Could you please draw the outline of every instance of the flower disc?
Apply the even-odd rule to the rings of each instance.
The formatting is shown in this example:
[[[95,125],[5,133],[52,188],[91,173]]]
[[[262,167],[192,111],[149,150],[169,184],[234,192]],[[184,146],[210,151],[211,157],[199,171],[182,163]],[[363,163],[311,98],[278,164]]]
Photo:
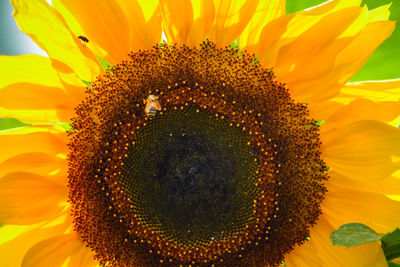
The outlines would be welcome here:
[[[233,48],[217,49],[211,42],[204,42],[198,49],[161,44],[148,51],[141,51],[130,55],[130,60],[115,66],[90,86],[87,99],[77,108],[71,132],[69,164],[69,187],[75,227],[101,264],[128,266],[261,266],[278,264],[295,245],[304,242],[320,213],[320,204],[326,191],[323,184],[327,168],[320,158],[317,122],[309,118],[306,105],[294,103],[284,86],[275,81],[271,70],[262,68],[252,56]]]

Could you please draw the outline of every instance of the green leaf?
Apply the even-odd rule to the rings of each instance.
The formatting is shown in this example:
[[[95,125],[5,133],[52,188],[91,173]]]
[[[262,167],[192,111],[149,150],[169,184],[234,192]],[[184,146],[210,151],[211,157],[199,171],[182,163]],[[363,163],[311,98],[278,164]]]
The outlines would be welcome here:
[[[27,126],[31,126],[33,124],[27,124],[19,121],[19,120],[12,118],[0,118],[0,131],[9,129],[23,127]]]
[[[400,229],[398,228],[397,228],[392,232],[387,234],[381,238],[381,241],[386,242],[391,242],[395,241],[400,242]]]
[[[388,262],[388,267],[400,267],[400,264],[395,263],[391,262]]]
[[[382,248],[387,259],[387,260],[391,260],[400,257],[400,229],[398,228],[392,232],[388,234],[387,234],[380,239],[382,243]]]
[[[330,235],[330,239],[334,245],[339,245],[344,246],[348,248],[349,247],[355,246],[370,242],[379,241],[380,237],[376,232],[367,226],[362,224],[356,223],[351,223],[343,225],[334,231]]]

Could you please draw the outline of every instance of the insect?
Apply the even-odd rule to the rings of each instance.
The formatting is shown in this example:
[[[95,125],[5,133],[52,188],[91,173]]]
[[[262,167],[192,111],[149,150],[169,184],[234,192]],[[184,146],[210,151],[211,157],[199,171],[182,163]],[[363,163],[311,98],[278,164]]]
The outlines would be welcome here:
[[[78,37],[82,42],[87,43],[90,41],[84,36],[78,36]]]
[[[161,106],[158,100],[158,96],[157,96],[150,94],[144,102],[144,104],[146,104],[145,108],[145,112],[148,117],[153,117],[156,113],[156,112],[161,110]]]

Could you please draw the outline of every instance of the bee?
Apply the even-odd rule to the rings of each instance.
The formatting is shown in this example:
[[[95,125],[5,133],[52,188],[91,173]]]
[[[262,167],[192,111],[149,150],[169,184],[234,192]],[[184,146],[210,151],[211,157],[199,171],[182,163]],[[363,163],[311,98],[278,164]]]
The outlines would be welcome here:
[[[78,36],[78,37],[82,42],[87,43],[90,41],[84,36]]]
[[[147,98],[146,100],[143,100],[144,104],[146,104],[145,108],[145,112],[148,117],[153,117],[156,113],[156,112],[161,110],[161,106],[158,100],[158,96],[157,96],[150,94]]]

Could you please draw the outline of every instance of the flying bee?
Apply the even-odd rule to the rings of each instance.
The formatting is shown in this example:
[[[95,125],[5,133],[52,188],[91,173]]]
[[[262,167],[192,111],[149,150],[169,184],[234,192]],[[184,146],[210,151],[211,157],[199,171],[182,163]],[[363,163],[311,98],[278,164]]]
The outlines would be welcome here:
[[[90,41],[86,38],[88,37],[82,36],[78,36],[78,37],[82,42],[87,43]]]
[[[150,94],[147,98],[146,100],[143,100],[144,104],[146,104],[145,108],[145,112],[148,117],[153,117],[156,113],[156,112],[161,110],[161,106],[158,100],[159,99],[158,96],[157,96]]]

